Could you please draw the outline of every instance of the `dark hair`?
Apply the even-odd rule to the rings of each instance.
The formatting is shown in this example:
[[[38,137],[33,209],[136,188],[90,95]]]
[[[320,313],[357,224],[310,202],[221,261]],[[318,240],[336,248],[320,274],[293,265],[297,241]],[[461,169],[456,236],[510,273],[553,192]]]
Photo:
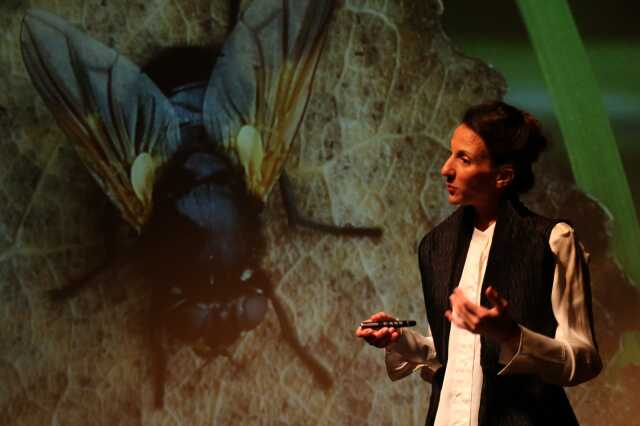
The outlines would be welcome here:
[[[529,113],[500,101],[493,101],[469,107],[461,121],[474,131],[484,141],[494,166],[510,164],[514,167],[514,179],[507,192],[512,193],[524,193],[530,190],[534,184],[533,164],[548,144],[548,140],[543,134],[539,122]]]

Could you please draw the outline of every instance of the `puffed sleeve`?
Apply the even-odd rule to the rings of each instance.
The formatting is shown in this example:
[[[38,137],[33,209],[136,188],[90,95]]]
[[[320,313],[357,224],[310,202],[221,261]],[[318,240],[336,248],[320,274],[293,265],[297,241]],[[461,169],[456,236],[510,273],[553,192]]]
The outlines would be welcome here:
[[[551,299],[553,312],[558,324],[553,338],[534,332],[521,325],[520,339],[501,345],[500,363],[505,365],[498,375],[525,374],[536,374],[547,382],[564,386],[576,385],[592,379],[602,370],[602,364],[594,338],[587,260],[587,255],[579,243],[571,226],[561,222],[554,227],[551,233],[549,243],[552,251],[556,257],[556,264]]]
[[[430,334],[429,329],[426,336],[419,333],[411,329],[401,328],[398,340],[385,348],[385,362],[388,375],[390,379],[395,381],[407,376],[415,371],[419,371],[422,378],[430,382],[436,370],[441,366],[437,359],[433,338]],[[430,267],[430,261],[427,247],[428,235],[421,240],[418,249],[418,262],[422,281],[424,286],[426,277],[425,268]]]
[[[407,376],[416,370],[427,369],[424,371],[420,371],[421,375],[425,380],[429,380],[440,366],[437,360],[433,339],[431,336],[425,336],[411,329],[400,329],[400,336],[397,341],[389,345],[385,349],[385,362],[388,375],[390,379],[395,381]]]

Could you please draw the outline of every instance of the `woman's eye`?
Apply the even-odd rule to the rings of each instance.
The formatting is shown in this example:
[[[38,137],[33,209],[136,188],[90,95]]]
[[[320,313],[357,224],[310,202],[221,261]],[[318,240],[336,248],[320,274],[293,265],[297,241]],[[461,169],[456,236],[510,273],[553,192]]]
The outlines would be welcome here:
[[[455,158],[461,161],[464,165],[468,165],[471,164],[471,160],[466,154],[462,152],[458,152],[457,154],[456,152]]]

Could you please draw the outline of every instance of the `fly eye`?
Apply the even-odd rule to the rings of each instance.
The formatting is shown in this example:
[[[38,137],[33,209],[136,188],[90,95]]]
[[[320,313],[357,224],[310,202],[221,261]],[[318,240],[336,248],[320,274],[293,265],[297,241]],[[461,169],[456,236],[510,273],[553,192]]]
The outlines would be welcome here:
[[[244,282],[248,281],[253,275],[253,271],[251,269],[247,269],[243,271],[240,277],[240,280]]]
[[[263,320],[266,314],[267,308],[267,299],[264,295],[258,294],[250,295],[243,298],[237,302],[235,312],[237,323],[242,330],[251,330],[258,326]]]

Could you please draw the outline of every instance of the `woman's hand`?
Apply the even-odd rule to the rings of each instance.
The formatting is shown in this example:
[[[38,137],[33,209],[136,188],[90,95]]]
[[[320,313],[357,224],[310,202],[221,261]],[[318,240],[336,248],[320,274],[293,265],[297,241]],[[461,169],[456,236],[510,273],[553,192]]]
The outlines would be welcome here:
[[[384,327],[379,329],[375,329],[358,327],[356,331],[356,336],[362,338],[370,344],[379,348],[383,348],[394,342],[399,338],[400,334],[394,327]],[[366,320],[365,321],[373,322],[382,321],[396,321],[398,319],[383,312],[378,312]]]
[[[450,297],[452,309],[445,312],[445,317],[451,322],[457,326],[473,333],[482,335],[491,339],[499,343],[507,342],[520,336],[520,329],[518,325],[510,316],[507,310],[508,302],[502,297],[498,293],[494,288],[488,287],[485,293],[493,306],[489,309],[471,302],[465,296],[462,290],[457,287]]]

